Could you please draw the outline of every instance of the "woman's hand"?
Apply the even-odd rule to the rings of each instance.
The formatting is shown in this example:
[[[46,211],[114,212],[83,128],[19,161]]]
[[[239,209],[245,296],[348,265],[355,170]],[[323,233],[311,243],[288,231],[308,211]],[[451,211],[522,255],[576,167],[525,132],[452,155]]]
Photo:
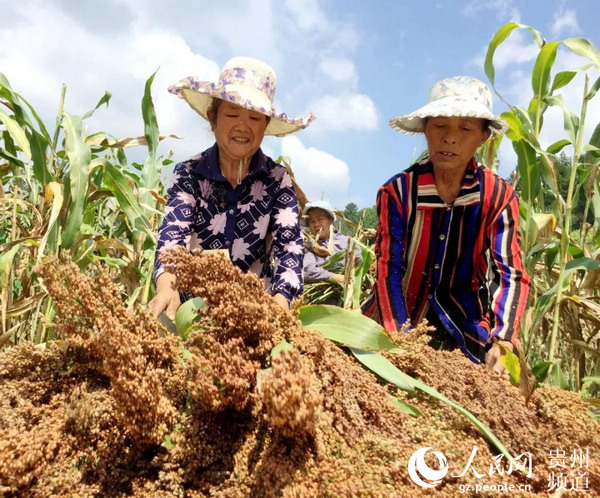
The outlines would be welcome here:
[[[501,346],[511,351],[512,352],[514,348],[513,344],[509,341],[499,340],[494,342],[490,350],[486,354],[486,366],[503,377],[507,379],[509,378],[509,373],[506,369],[502,363],[501,358],[505,354]]]
[[[285,310],[289,310],[290,309],[288,300],[281,294],[274,294],[276,295],[272,296],[273,300]]]
[[[334,273],[332,276],[331,280],[339,283],[344,284],[345,280],[345,279],[344,275]]]
[[[147,308],[150,313],[157,318],[158,318],[161,313],[166,310],[166,314],[169,319],[174,321],[176,313],[181,304],[178,290],[174,286],[176,279],[175,275],[165,272],[158,277],[157,282],[157,288],[155,296],[148,304]]]

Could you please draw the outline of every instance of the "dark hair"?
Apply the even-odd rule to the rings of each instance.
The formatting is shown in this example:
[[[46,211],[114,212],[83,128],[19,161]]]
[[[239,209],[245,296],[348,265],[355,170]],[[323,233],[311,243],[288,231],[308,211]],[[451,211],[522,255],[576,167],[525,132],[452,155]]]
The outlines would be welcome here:
[[[483,119],[479,118],[482,123],[482,131],[491,131],[491,120],[487,119]],[[423,118],[423,129],[425,128],[430,118],[435,116],[428,116]]]
[[[216,124],[218,109],[221,104],[223,101],[220,99],[216,98],[212,98],[211,102],[207,111],[207,116],[208,120],[211,125],[212,129]]]
[[[207,117],[212,129],[216,125],[218,109],[223,102],[223,100],[216,98],[212,98],[212,99],[207,111]],[[270,117],[265,115],[266,119],[266,124],[268,125],[270,121]]]

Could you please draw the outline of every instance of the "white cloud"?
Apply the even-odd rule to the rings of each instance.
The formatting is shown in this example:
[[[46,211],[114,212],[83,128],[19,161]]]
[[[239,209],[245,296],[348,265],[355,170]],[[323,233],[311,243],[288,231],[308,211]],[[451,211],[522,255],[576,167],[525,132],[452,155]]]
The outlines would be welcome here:
[[[520,13],[514,4],[514,0],[488,0],[484,2],[477,0],[471,0],[462,10],[463,14],[468,17],[477,17],[482,11],[495,11],[498,21],[504,21],[508,20],[520,22]]]
[[[295,17],[299,27],[306,30],[315,29],[326,29],[329,24],[324,13],[319,6],[318,0],[286,0],[285,5]]]
[[[554,19],[550,29],[551,33],[554,38],[559,38],[564,32],[571,33],[577,33],[581,31],[576,17],[576,11],[573,9],[566,9],[564,0],[561,7],[554,15]]]
[[[350,181],[349,166],[343,161],[326,152],[317,149],[313,147],[306,147],[295,135],[281,138],[282,155],[290,157],[293,171],[297,182],[310,200],[325,198],[333,202],[348,191]]]
[[[350,59],[342,57],[323,57],[320,62],[319,66],[321,71],[332,80],[338,82],[349,82],[355,88],[357,81],[357,76],[355,66],[353,62]]]
[[[315,124],[319,129],[340,130],[373,130],[378,128],[378,112],[374,103],[369,96],[362,94],[351,94],[347,95],[327,95],[312,103],[311,106],[318,118]]]

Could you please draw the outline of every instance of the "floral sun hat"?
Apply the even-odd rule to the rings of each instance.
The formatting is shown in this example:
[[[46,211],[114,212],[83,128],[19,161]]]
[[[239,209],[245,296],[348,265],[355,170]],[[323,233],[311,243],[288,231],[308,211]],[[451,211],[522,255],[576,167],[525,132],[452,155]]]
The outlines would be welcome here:
[[[336,216],[333,208],[329,202],[323,200],[320,200],[307,203],[303,211],[303,216],[307,216],[312,209],[320,209],[328,213],[332,217],[334,222],[336,220]]]
[[[492,93],[486,84],[476,78],[467,76],[454,76],[437,82],[432,87],[429,93],[429,100],[428,104],[409,114],[392,118],[389,123],[392,128],[408,134],[422,133],[424,129],[424,118],[431,117],[471,117],[489,120],[491,129],[495,133],[504,133],[507,128],[506,122],[492,112]]]
[[[264,135],[284,136],[307,127],[316,117],[310,112],[301,118],[291,119],[284,113],[277,113],[272,104],[276,89],[276,76],[273,69],[265,63],[259,60],[247,57],[236,57],[229,60],[223,68],[217,83],[206,81],[200,81],[195,77],[188,77],[169,87],[169,91],[183,99],[197,112],[204,118],[208,120],[207,112],[214,98],[234,103],[246,109],[262,113],[271,118]]]

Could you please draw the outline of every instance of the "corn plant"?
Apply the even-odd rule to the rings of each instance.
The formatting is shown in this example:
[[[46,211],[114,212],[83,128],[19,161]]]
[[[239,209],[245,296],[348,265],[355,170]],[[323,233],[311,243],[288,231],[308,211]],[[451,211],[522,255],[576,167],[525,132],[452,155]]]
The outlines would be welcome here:
[[[69,251],[82,270],[95,261],[101,261],[113,270],[114,278],[119,281],[130,306],[137,302],[146,302],[149,298],[155,243],[155,231],[161,215],[156,206],[164,202],[163,169],[171,160],[157,157],[157,146],[160,138],[151,93],[154,74],[147,80],[141,107],[145,131],[142,137],[117,140],[103,132],[88,134],[84,123],[93,113],[110,102],[111,94],[105,93],[93,110],[79,117],[64,110],[66,89],[63,85],[55,128],[52,134],[33,107],[20,95],[13,91],[7,78],[0,73],[0,177],[3,185],[0,191],[0,293],[1,323],[0,346],[13,337],[43,342],[48,339],[46,325],[53,317],[53,307],[35,273],[35,265],[46,255]],[[124,149],[136,145],[147,145],[148,154],[143,164],[129,163]]]
[[[510,126],[506,134],[517,154],[517,164],[513,180],[520,193],[522,246],[526,259],[526,268],[532,277],[532,290],[530,294],[530,308],[523,327],[525,350],[531,360],[547,360],[555,372],[551,377],[555,383],[565,384],[558,371],[561,361],[569,363],[572,388],[579,389],[585,373],[595,374],[598,367],[598,356],[600,297],[597,287],[588,285],[600,273],[600,183],[598,173],[600,166],[600,123],[591,123],[595,130],[587,143],[584,138],[588,106],[600,88],[600,77],[590,84],[590,72],[600,70],[600,53],[591,42],[583,38],[570,38],[560,41],[546,41],[538,31],[529,26],[511,22],[501,27],[490,42],[485,61],[485,72],[498,97],[511,108],[501,115]],[[496,87],[496,76],[493,60],[496,49],[516,30],[528,30],[539,49],[531,74],[532,95],[527,108],[509,105]],[[546,111],[553,106],[562,110],[565,136],[545,149],[540,144],[540,136],[543,130]],[[585,226],[576,238],[572,228],[572,211],[577,195],[586,196],[586,212],[593,209],[595,220],[592,226]],[[568,190],[565,195],[559,191],[555,166],[556,155],[569,145],[572,149]],[[572,80],[582,74],[585,81],[578,113],[568,108],[560,90],[573,85]],[[561,47],[590,61],[583,66],[553,73],[554,63]],[[544,201],[544,194],[550,194],[554,200],[548,206]]]

